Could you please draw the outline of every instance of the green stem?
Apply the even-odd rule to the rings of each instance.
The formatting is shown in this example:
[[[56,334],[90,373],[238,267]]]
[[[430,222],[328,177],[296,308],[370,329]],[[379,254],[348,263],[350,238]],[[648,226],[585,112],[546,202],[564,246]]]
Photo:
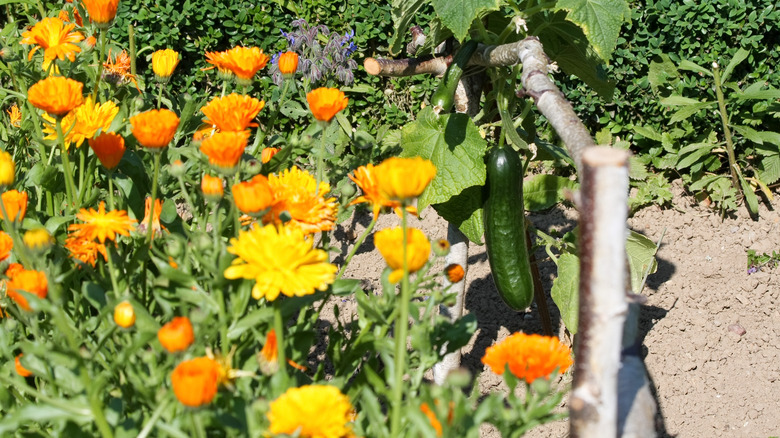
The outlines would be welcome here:
[[[195,214],[196,210],[195,205],[192,201],[183,178],[180,174],[177,178],[179,185],[181,193],[190,208],[193,213],[192,217],[193,225],[199,223],[199,215]],[[194,229],[191,226],[190,229]]]
[[[146,438],[152,430],[164,411],[168,406],[171,400],[171,397],[167,397],[162,401],[161,401],[137,437],[138,438]]]
[[[86,180],[85,184],[82,189],[79,193],[78,201],[79,205],[83,205],[85,200],[90,199],[94,187],[93,183],[95,178],[95,173],[98,159],[94,156],[90,159],[86,175]]]
[[[260,145],[262,145],[267,135],[271,130],[277,118],[288,91],[290,80],[285,79],[283,84],[282,93],[272,114],[261,135],[260,133],[255,137],[255,141],[249,154],[254,156],[258,153]]]
[[[150,217],[149,223],[147,229],[147,240],[151,246],[154,234],[153,220],[154,216],[155,204],[157,193],[157,188],[159,176],[160,163],[162,151],[154,151],[154,169],[152,190],[151,195]]]
[[[286,358],[284,346],[284,327],[281,310],[281,301],[278,296],[274,303],[274,329],[277,339],[277,355],[279,367],[279,372],[282,376],[284,382],[287,382],[288,378],[286,367]]]
[[[207,438],[207,435],[199,416],[195,410],[190,411],[192,423],[192,430],[194,438]]]
[[[159,88],[157,102],[156,106],[158,110],[159,109],[161,108],[161,101],[163,93],[164,87],[164,85],[162,84],[158,84]]]
[[[75,184],[72,173],[69,155],[65,143],[62,129],[61,118],[57,116],[55,125],[61,150],[64,177],[66,185],[67,211],[70,213],[75,211],[75,207],[74,188]]]
[[[114,292],[115,297],[118,298],[120,297],[120,294],[117,280],[115,267],[113,263],[112,251],[112,247],[107,247],[106,250],[107,261],[109,269],[109,274]]]
[[[213,246],[217,254],[219,254],[221,247],[220,242],[221,244],[221,236],[219,210],[219,206],[221,202],[215,202],[212,210],[213,218]]]
[[[131,64],[131,73],[134,77],[136,74],[136,54],[135,35],[133,23],[129,23],[128,26],[129,51],[129,53]]]
[[[394,378],[392,383],[391,416],[391,437],[401,437],[401,416],[403,397],[403,380],[406,369],[407,340],[409,311],[409,304],[411,292],[409,282],[408,262],[407,215],[404,204],[402,205],[403,261],[403,276],[398,306],[398,315],[395,325],[395,345]]]
[[[719,71],[716,65],[711,72],[713,72],[716,95],[718,103],[720,116],[726,142],[726,146],[729,163],[729,166],[733,187],[740,192],[742,192],[738,179],[739,168],[736,162],[733,144],[732,134],[729,128],[729,123],[728,116],[725,104],[725,100],[721,86],[721,79]]]
[[[316,186],[318,194],[319,192],[319,184],[323,181],[324,167],[324,159],[326,136],[325,136],[327,127],[329,126],[329,122],[321,122],[322,131],[321,134],[321,140],[317,155],[316,174]]]
[[[111,210],[115,210],[114,194],[113,181],[113,173],[112,171],[108,171],[108,191],[109,203],[109,207]]]
[[[377,221],[377,217],[374,217],[368,226],[360,236],[357,240],[348,254],[342,267],[336,278],[337,281],[345,274],[346,268],[355,254],[366,238],[372,231]]]
[[[98,101],[98,92],[103,70],[103,64],[105,61],[105,50],[106,30],[101,28],[100,33],[100,55],[98,63],[98,69],[92,95],[93,96],[93,100],[96,104]]]
[[[78,168],[79,176],[79,181],[78,188],[75,193],[77,196],[78,203],[81,204],[83,193],[84,188],[85,176],[86,147],[78,147],[79,159],[79,170]]]

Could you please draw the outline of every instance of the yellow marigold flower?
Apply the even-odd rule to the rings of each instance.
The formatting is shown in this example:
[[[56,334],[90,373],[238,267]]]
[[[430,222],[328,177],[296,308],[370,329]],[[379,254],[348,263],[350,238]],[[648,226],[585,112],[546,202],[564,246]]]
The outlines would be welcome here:
[[[132,304],[128,301],[123,301],[116,305],[114,311],[114,320],[116,324],[120,327],[127,329],[133,326],[136,320],[136,316]]]
[[[392,157],[379,164],[375,169],[375,175],[379,192],[388,199],[406,201],[419,196],[430,183],[436,174],[436,168],[431,161],[419,157],[407,158]]]
[[[21,222],[24,218],[26,213],[28,200],[28,194],[25,192],[20,192],[16,190],[9,190],[0,195],[4,209],[11,221]]]
[[[124,50],[114,57],[112,62],[111,50],[109,49],[108,59],[103,64],[104,71],[103,74],[105,78],[111,80],[117,84],[121,84],[125,82],[132,82],[140,94],[141,91],[135,77],[131,72],[131,61],[129,55]]]
[[[73,224],[68,227],[69,231],[75,231],[81,233],[82,237],[89,240],[99,240],[100,243],[105,243],[106,239],[114,241],[117,234],[128,236],[133,227],[134,220],[127,216],[127,212],[123,210],[105,212],[105,202],[101,200],[98,210],[90,209],[81,209],[76,217],[85,223],[79,224]]]
[[[8,186],[14,183],[15,177],[15,164],[13,159],[9,153],[4,151],[0,151],[0,186]]]
[[[278,68],[280,73],[286,77],[290,77],[296,73],[299,61],[299,56],[296,52],[288,51],[279,56],[278,61]]]
[[[533,334],[529,335],[521,332],[517,332],[498,343],[486,349],[485,355],[482,359],[482,363],[489,366],[494,373],[502,375],[507,365],[511,373],[516,377],[524,380],[529,384],[538,378],[547,377],[556,370],[560,373],[565,372],[572,364],[571,349],[561,343],[557,337],[550,337]]]
[[[273,201],[273,191],[266,177],[260,174],[258,174],[249,181],[239,183],[232,186],[233,199],[237,207],[241,212],[252,215],[257,215],[261,213],[271,205]]]
[[[109,170],[115,169],[120,162],[126,150],[124,138],[116,133],[107,133],[103,132],[94,139],[89,139],[89,145],[104,167]]]
[[[436,432],[436,436],[442,436],[443,431],[442,426],[432,409],[431,409],[427,403],[421,403],[420,409],[423,413],[428,419],[431,425]]]
[[[23,355],[24,354],[20,354],[16,356],[15,361],[15,370],[17,374],[24,378],[28,377],[32,375],[32,372],[28,370],[22,365],[20,360]]]
[[[13,239],[6,233],[0,230],[0,261],[4,261],[10,256],[13,245]]]
[[[64,246],[70,253],[71,257],[85,264],[88,264],[94,267],[97,261],[99,254],[103,256],[104,261],[107,261],[107,254],[105,244],[97,242],[93,240],[84,237],[83,233],[78,232],[72,233],[66,238]]]
[[[21,126],[22,114],[20,110],[17,105],[18,104],[14,104],[6,111],[9,116],[9,121],[12,126],[18,128]]]
[[[162,326],[158,331],[158,339],[163,347],[170,353],[180,352],[186,350],[194,341],[194,333],[192,325],[188,317],[175,317],[169,322]]]
[[[69,149],[71,143],[75,143],[76,147],[80,147],[86,139],[92,139],[98,131],[107,131],[119,111],[119,109],[114,102],[109,101],[102,104],[98,102],[94,102],[91,96],[87,96],[86,101],[68,113],[61,121],[63,133],[65,134],[65,141],[66,149]],[[49,135],[45,138],[51,140],[57,140],[56,125],[55,119],[45,114],[43,117],[45,121],[43,131]]]
[[[307,94],[307,99],[311,111],[315,119],[326,122],[330,122],[335,115],[347,107],[348,99],[341,90],[334,88],[327,88],[323,87],[314,90]]]
[[[160,222],[160,218],[162,207],[162,200],[159,198],[155,199],[154,206],[154,217],[150,219],[151,213],[151,208],[152,204],[150,195],[145,198],[145,215],[138,227],[138,232],[142,234],[146,234],[151,220],[151,222],[153,229],[153,236],[162,235],[162,229],[164,229]]]
[[[214,202],[218,201],[223,197],[224,193],[223,181],[220,177],[212,176],[207,174],[203,176],[201,184],[201,189],[203,193],[207,200]]]
[[[220,366],[215,360],[207,357],[199,357],[194,359],[182,362],[175,368],[171,376],[171,380],[174,393],[179,401],[186,406],[193,407],[197,407],[211,403],[217,393],[220,374],[221,373]]]
[[[163,50],[159,50],[153,53],[152,58],[152,68],[155,74],[157,81],[161,83],[167,83],[173,73],[179,62],[179,53],[170,49],[165,49]]]
[[[27,231],[23,236],[23,241],[26,246],[33,251],[39,253],[48,249],[53,245],[55,241],[52,235],[44,228],[35,228]]]
[[[299,228],[307,234],[330,230],[334,227],[337,210],[337,203],[335,197],[325,198],[324,195],[330,191],[330,185],[321,181],[318,189],[316,180],[311,174],[296,167],[284,171],[278,175],[271,174],[268,180],[274,194],[274,200],[270,211],[263,219],[263,223],[270,223],[281,224],[283,216],[290,215],[289,225]],[[282,214],[287,211],[287,215]]]
[[[263,149],[261,153],[261,162],[264,164],[270,162],[270,161],[273,157],[275,155],[280,151],[280,148],[268,147],[264,149]]]
[[[267,333],[266,342],[262,349],[257,356],[258,363],[261,370],[266,375],[275,373],[278,369],[278,348],[277,337],[274,329],[272,329]]]
[[[297,388],[291,388],[271,403],[267,416],[270,422],[269,433],[295,435],[304,438],[344,438],[353,436],[349,423],[354,419],[355,414],[354,409],[346,395],[342,394],[338,388],[326,385],[308,385]]]
[[[382,255],[388,265],[393,271],[389,277],[389,281],[393,283],[399,282],[403,277],[403,231],[401,227],[396,227],[379,231],[374,234],[374,243],[376,247]],[[423,267],[427,262],[430,255],[431,247],[429,240],[421,230],[410,227],[407,231],[407,264],[409,273],[414,273]]]
[[[81,0],[85,8],[86,8],[91,21],[96,24],[98,28],[107,29],[116,16],[119,0]]]
[[[232,49],[225,52],[221,60],[222,66],[236,75],[239,80],[250,81],[258,71],[266,65],[270,57],[264,53],[259,47],[239,47],[230,48]]]
[[[354,172],[354,176],[349,174],[349,178],[362,190],[363,194],[349,204],[352,205],[365,202],[370,204],[374,215],[374,219],[377,218],[382,208],[386,207],[391,208],[401,217],[401,204],[399,201],[391,200],[384,196],[379,192],[376,179],[375,167],[372,163],[365,166],[360,166]],[[417,209],[413,206],[408,206],[404,208],[413,215],[417,215]]]
[[[46,298],[48,291],[48,284],[46,276],[43,272],[32,270],[26,270],[22,268],[12,273],[12,275],[7,274],[10,278],[7,284],[7,296],[17,303],[18,306],[24,310],[30,311],[31,309],[27,300],[22,291],[35,295],[42,299]]]
[[[227,96],[214,98],[205,106],[200,109],[208,117],[202,121],[209,126],[214,125],[221,131],[241,131],[245,130],[249,127],[258,127],[258,123],[251,122],[265,106],[265,102],[249,96],[244,96],[233,93]]]
[[[74,80],[58,76],[56,77],[49,77],[39,81],[28,89],[28,100],[36,107],[54,116],[61,116],[68,113],[82,103],[83,98],[82,95],[83,84]]]
[[[132,132],[138,143],[147,148],[158,151],[162,148],[167,146],[172,140],[178,127],[179,119],[177,115],[171,111],[166,109],[152,110],[144,112],[130,118],[130,122],[132,126]]]
[[[450,264],[445,268],[445,272],[449,282],[454,284],[462,281],[465,275],[465,271],[463,267],[459,264]]]
[[[264,298],[269,301],[275,300],[281,293],[287,296],[302,296],[312,294],[317,290],[324,291],[334,281],[337,267],[327,261],[328,257],[325,251],[313,248],[313,242],[306,238],[301,230],[285,226],[266,225],[262,227],[255,226],[248,231],[240,231],[238,238],[230,239],[229,253],[239,256],[224,272],[225,278],[232,279],[243,278],[256,280],[251,295],[256,299]]]
[[[59,18],[49,17],[42,20],[36,24],[29,30],[23,33],[20,44],[37,45],[30,52],[28,56],[28,62],[37,50],[44,48],[44,59],[50,62],[55,59],[75,61],[75,54],[82,50],[75,44],[83,40],[84,36],[79,32],[70,32],[76,27],[76,23],[67,25]]]
[[[237,169],[237,166],[246,147],[250,133],[249,129],[242,131],[224,131],[216,133],[202,142],[200,149],[209,159],[209,163],[212,167],[226,175],[233,175]]]

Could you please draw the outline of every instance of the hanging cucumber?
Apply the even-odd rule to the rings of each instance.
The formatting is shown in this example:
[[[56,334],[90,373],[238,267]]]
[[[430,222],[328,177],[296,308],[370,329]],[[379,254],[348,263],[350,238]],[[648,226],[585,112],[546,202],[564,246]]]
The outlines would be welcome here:
[[[432,97],[431,102],[434,108],[441,107],[441,112],[447,113],[451,110],[454,103],[454,96],[458,83],[462,77],[463,71],[471,57],[476,50],[478,43],[472,39],[463,44],[453,58]]]
[[[514,310],[523,310],[529,306],[533,298],[534,289],[525,235],[523,200],[523,168],[519,155],[507,145],[491,149],[487,157],[487,194],[484,206],[484,225],[486,248],[495,285],[503,301]]]

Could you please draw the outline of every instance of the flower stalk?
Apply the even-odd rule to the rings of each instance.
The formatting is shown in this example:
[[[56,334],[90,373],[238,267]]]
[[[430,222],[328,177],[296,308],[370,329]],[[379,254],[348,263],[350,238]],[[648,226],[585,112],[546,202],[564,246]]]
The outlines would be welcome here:
[[[403,276],[401,286],[401,293],[398,300],[398,313],[395,325],[395,347],[394,370],[391,405],[391,436],[401,436],[401,416],[403,397],[403,386],[406,364],[409,306],[411,291],[409,282],[407,216],[406,208],[401,208],[402,212],[403,252]]]

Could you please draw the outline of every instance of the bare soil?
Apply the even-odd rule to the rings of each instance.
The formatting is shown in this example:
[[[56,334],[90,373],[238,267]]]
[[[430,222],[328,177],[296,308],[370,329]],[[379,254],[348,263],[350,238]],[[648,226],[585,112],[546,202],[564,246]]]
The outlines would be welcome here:
[[[629,219],[629,226],[655,241],[664,236],[658,255],[659,270],[649,277],[643,294],[648,298],[641,312],[642,353],[659,407],[657,422],[660,436],[696,437],[767,437],[780,434],[780,274],[780,268],[748,274],[746,249],[754,249],[761,253],[780,249],[780,199],[775,199],[768,208],[762,204],[759,221],[752,221],[744,209],[722,219],[717,212],[699,205],[676,183],[673,207],[664,209],[654,206],[643,209]],[[501,378],[483,370],[480,360],[488,346],[516,331],[542,333],[538,312],[533,308],[524,313],[513,312],[502,303],[493,284],[484,247],[471,244],[467,280],[466,312],[476,313],[479,328],[463,353],[462,366],[481,374],[478,384],[483,392],[507,390]],[[385,265],[368,238],[351,264],[346,277],[368,279],[366,287],[379,289],[378,278]],[[532,224],[546,232],[571,230],[576,224],[577,212],[573,208],[559,205],[544,213],[531,215]],[[561,336],[563,332],[557,308],[548,297],[556,268],[541,249],[537,254],[554,326]],[[446,223],[428,208],[419,220],[410,225],[423,229],[430,239],[445,238]],[[359,234],[370,221],[369,213],[360,213],[337,230],[337,238],[343,242]],[[530,437],[562,437],[568,435],[568,423],[559,422],[534,430]],[[389,213],[381,218],[377,229],[398,225],[398,218]],[[354,312],[354,303],[347,300],[337,303],[344,319]],[[498,437],[498,433],[485,426],[482,435],[489,438]]]

